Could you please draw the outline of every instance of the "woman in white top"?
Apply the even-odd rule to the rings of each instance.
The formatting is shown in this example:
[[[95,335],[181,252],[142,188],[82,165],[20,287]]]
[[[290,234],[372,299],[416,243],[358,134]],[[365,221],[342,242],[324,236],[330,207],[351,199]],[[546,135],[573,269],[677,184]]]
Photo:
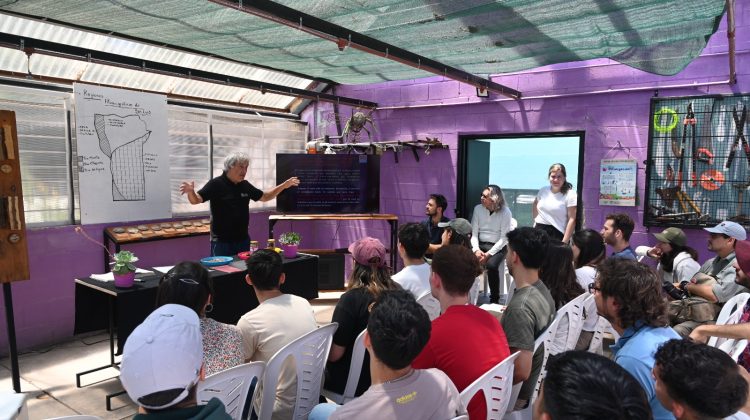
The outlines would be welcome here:
[[[481,196],[481,203],[474,208],[471,222],[472,228],[471,242],[472,250],[478,258],[480,263],[486,267],[490,292],[490,303],[498,303],[500,295],[500,277],[499,268],[504,260],[507,249],[507,242],[506,233],[511,230],[512,214],[505,202],[502,191],[499,186],[491,184],[485,187]]]
[[[654,236],[659,242],[646,253],[650,257],[659,260],[657,271],[664,283],[679,283],[682,281],[690,281],[693,277],[700,269],[700,264],[696,261],[697,257],[697,251],[686,245],[687,241],[686,235],[681,229],[674,227],[670,227],[659,233],[655,233]]]
[[[589,283],[594,283],[597,271],[596,267],[606,258],[606,251],[603,239],[600,233],[592,229],[585,229],[572,234],[572,248],[575,271],[578,283],[587,291]],[[586,350],[589,346],[598,322],[598,317],[594,300],[592,298],[584,309],[585,319],[581,334],[575,349],[578,350]]]
[[[597,265],[606,258],[605,247],[602,236],[596,231],[592,229],[585,229],[575,233],[572,237],[572,249],[577,280],[580,285],[587,291],[589,284],[595,281],[596,271]]]
[[[532,211],[535,227],[545,230],[552,239],[568,243],[574,231],[577,208],[577,195],[571,184],[566,179],[566,170],[564,164],[556,163],[550,166],[548,173],[550,185],[540,189],[533,203]]]

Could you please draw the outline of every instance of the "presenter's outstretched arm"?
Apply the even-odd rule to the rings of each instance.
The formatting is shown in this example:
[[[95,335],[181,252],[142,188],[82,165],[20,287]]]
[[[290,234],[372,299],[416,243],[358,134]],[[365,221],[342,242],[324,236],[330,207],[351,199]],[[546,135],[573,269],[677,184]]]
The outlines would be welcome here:
[[[275,198],[283,191],[288,188],[297,186],[301,183],[297,177],[291,177],[282,183],[266,191],[264,191],[262,196],[259,201],[263,202],[271,200]]]
[[[204,203],[202,198],[195,190],[195,181],[189,182],[182,182],[179,189],[181,194],[187,194],[189,202],[194,205]]]

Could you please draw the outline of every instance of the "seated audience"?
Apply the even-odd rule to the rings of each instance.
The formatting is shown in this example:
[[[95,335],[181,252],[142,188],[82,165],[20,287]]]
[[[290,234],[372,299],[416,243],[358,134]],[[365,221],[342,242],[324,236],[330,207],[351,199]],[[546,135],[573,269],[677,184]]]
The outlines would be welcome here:
[[[690,338],[702,343],[704,343],[712,336],[733,339],[750,339],[750,301],[748,301],[743,308],[739,323],[728,325],[715,325],[707,324],[701,325],[694,329],[690,334]],[[735,282],[745,287],[750,287],[750,279],[746,273],[750,271],[750,242],[746,241],[737,241],[735,248],[736,257],[732,264],[736,273]],[[746,348],[738,359],[738,363],[750,372],[750,348]]]
[[[674,287],[679,288],[696,302],[708,302],[716,305],[706,304],[710,309],[706,311],[692,311],[695,315],[692,319],[686,320],[674,318],[674,329],[683,337],[687,337],[693,329],[699,325],[715,320],[720,310],[720,306],[737,294],[750,291],[745,287],[735,282],[735,270],[732,265],[735,258],[735,244],[746,239],[746,231],[741,225],[730,221],[724,221],[712,228],[703,228],[709,232],[708,250],[716,253],[716,257],[706,261],[690,282],[675,283]],[[679,306],[679,302],[674,302],[672,306]]]
[[[605,244],[609,245],[613,248],[613,252],[610,258],[620,258],[636,260],[636,254],[630,246],[629,240],[634,229],[635,224],[632,218],[626,214],[608,214],[602,229],[600,233],[604,240]]]
[[[426,312],[408,292],[399,290],[383,291],[373,305],[364,339],[365,345],[371,356],[370,368],[372,384],[367,391],[358,398],[341,406],[333,404],[323,404],[316,407],[310,415],[309,420],[329,418],[334,419],[392,419],[396,420],[449,419],[465,412],[456,387],[444,373],[438,369],[414,370],[410,365],[426,344],[430,336],[430,322]]]
[[[203,361],[203,347],[199,319],[195,311],[185,306],[173,304],[165,304],[153,311],[129,336],[124,346],[119,378],[128,395],[140,408],[140,412],[133,419],[194,419],[231,420],[223,405],[217,398],[212,398],[207,405],[197,405],[196,386],[201,377]]]
[[[193,309],[200,318],[200,327],[203,340],[204,368],[205,377],[244,363],[243,344],[239,330],[235,325],[225,324],[206,317],[206,313],[212,308],[211,300],[213,293],[213,280],[208,276],[208,272],[200,263],[186,261],[178,263],[161,278],[157,293],[157,306],[168,304],[179,304]]]
[[[586,290],[589,284],[595,281],[596,271],[596,267],[606,258],[606,251],[602,236],[593,229],[584,229],[573,234],[572,241],[572,247],[576,277],[579,284]],[[588,349],[594,334],[599,319],[594,302],[590,302],[584,309],[584,314],[585,318],[581,333],[575,348],[577,350],[584,350]]]
[[[348,280],[347,291],[342,295],[334,309],[331,322],[337,322],[339,326],[334,334],[326,370],[325,389],[338,393],[343,393],[347,381],[354,343],[357,337],[367,327],[369,316],[369,305],[385,290],[401,289],[399,285],[392,280],[390,270],[386,263],[386,248],[378,239],[366,237],[352,243],[348,249],[354,260],[354,266]],[[366,354],[355,395],[360,396],[370,385],[370,379],[369,358]]]
[[[513,384],[523,382],[514,410],[519,410],[526,407],[533,393],[543,360],[543,348],[534,349],[535,341],[549,326],[556,316],[555,303],[548,289],[539,278],[539,270],[546,257],[549,246],[549,238],[545,231],[528,227],[521,227],[507,233],[509,251],[507,260],[508,268],[515,281],[516,290],[506,308],[501,321],[503,328],[506,333],[511,354],[520,351],[520,356],[516,357]]]
[[[655,419],[673,419],[673,415],[661,405],[656,397],[654,381],[651,371],[654,365],[654,353],[662,343],[680,336],[667,325],[667,316],[666,299],[662,296],[661,283],[653,269],[634,260],[609,258],[600,265],[596,282],[590,285],[590,290],[595,296],[598,314],[608,320],[620,337],[612,348],[615,361],[637,379],[645,391]]]
[[[653,370],[656,386],[656,396],[664,407],[673,413],[677,420],[707,419],[720,419],[733,415],[746,404],[748,396],[748,383],[740,373],[740,369],[730,356],[719,349],[689,340],[676,339],[668,341],[660,346],[655,355],[655,364]]]
[[[507,205],[501,188],[493,183],[485,187],[481,195],[480,204],[476,205],[473,211],[471,223],[472,227],[472,234],[471,239],[472,249],[479,260],[480,264],[484,265],[487,271],[487,279],[490,290],[490,303],[499,303],[500,291],[500,269],[507,252],[507,241],[505,235],[510,231],[512,224],[512,213]]]
[[[432,294],[440,303],[442,315],[432,322],[432,332],[428,343],[411,365],[417,369],[437,368],[446,373],[456,386],[460,392],[490,369],[510,355],[504,331],[496,319],[485,310],[469,304],[468,294],[476,276],[481,272],[477,258],[469,248],[459,245],[448,245],[440,248],[435,252],[432,267],[431,283]],[[487,418],[484,395],[477,395],[470,401],[468,408],[471,418],[482,419]]]
[[[254,252],[246,261],[247,270],[246,281],[254,290],[260,305],[242,316],[237,324],[243,338],[244,351],[247,361],[261,361],[268,362],[276,352],[294,340],[316,329],[317,325],[312,308],[306,299],[294,295],[282,293],[279,288],[285,281],[281,257],[275,250],[263,249]],[[297,384],[296,371],[293,361],[289,359],[282,368],[277,387],[276,397],[272,419],[289,419],[293,415]],[[259,411],[259,405],[262,394],[259,389],[254,402],[255,413]]]
[[[584,229],[573,234],[572,241],[572,248],[575,270],[578,283],[586,290],[589,284],[595,280],[596,268],[600,262],[604,260],[605,256],[605,247],[602,236],[593,229]]]
[[[558,241],[551,241],[546,257],[539,271],[540,280],[544,283],[551,295],[555,304],[555,309],[559,310],[569,302],[585,292],[584,288],[578,284],[573,263],[573,252],[569,246]],[[566,350],[564,345],[570,330],[569,317],[563,317],[559,322],[558,329],[552,343],[555,348],[551,349],[551,354],[556,354]]]
[[[651,409],[646,398],[645,393],[638,383],[628,372],[611,360],[603,356],[583,351],[570,351],[555,356],[551,356],[547,363],[547,371],[539,395],[534,404],[533,413],[533,420],[600,420],[607,419],[630,420],[652,420]]]
[[[655,233],[654,235],[659,242],[652,248],[648,251],[646,255],[659,261],[657,268],[657,272],[662,280],[668,284],[679,283],[683,281],[690,281],[700,268],[700,264],[696,261],[698,257],[697,251],[687,245],[687,239],[685,234],[681,229],[674,227],[665,228],[661,233]]]
[[[449,220],[444,214],[448,206],[447,199],[441,194],[430,194],[427,204],[425,206],[425,213],[427,217],[421,224],[426,228],[430,240],[430,244],[426,253],[426,258],[431,258],[433,253],[441,246],[441,240],[443,229],[439,224],[440,223],[448,222]]]
[[[573,252],[569,246],[558,241],[551,241],[548,248],[546,256],[539,270],[539,277],[549,291],[555,304],[555,308],[559,309],[573,299],[577,297],[585,292],[584,288],[578,284],[573,262]]]
[[[468,220],[461,218],[457,218],[447,222],[438,224],[444,229],[441,240],[441,247],[450,244],[456,244],[465,246],[471,248],[472,227]]]
[[[426,250],[429,244],[429,236],[426,229],[423,224],[415,223],[408,223],[399,227],[398,236],[398,252],[404,264],[404,268],[400,271],[392,276],[392,279],[404,289],[409,291],[413,294],[415,298],[419,298],[423,293],[429,292],[430,288],[429,284],[430,266],[424,260]]]

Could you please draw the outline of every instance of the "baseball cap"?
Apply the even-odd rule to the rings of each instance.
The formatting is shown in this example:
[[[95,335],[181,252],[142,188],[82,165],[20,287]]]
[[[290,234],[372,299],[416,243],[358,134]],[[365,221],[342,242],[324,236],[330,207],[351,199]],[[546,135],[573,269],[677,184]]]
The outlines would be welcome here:
[[[730,221],[723,221],[716,226],[712,228],[703,228],[707,231],[713,233],[724,234],[738,240],[746,240],[747,234],[745,230],[742,226],[737,223]]]
[[[444,222],[438,223],[438,227],[450,227],[460,234],[465,236],[472,233],[472,227],[470,223],[467,219],[461,218],[456,218],[448,222]]]
[[[737,241],[735,245],[735,253],[737,262],[739,266],[746,275],[750,276],[750,242],[743,240],[741,241]]]
[[[156,410],[170,407],[184,400],[188,395],[191,388],[198,382],[203,361],[203,349],[199,318],[195,311],[185,306],[174,304],[166,304],[153,311],[128,337],[124,347],[120,372],[120,381],[132,400],[143,407]],[[141,402],[141,398],[160,391],[174,390],[182,388],[182,392],[170,401],[163,401],[158,404]]]
[[[668,227],[660,233],[653,234],[655,238],[661,242],[672,244],[679,246],[686,246],[687,240],[685,233],[681,229],[674,227]]]
[[[386,263],[385,257],[386,251],[385,247],[380,240],[370,237],[366,237],[356,241],[349,246],[348,250],[353,256],[356,262],[365,266],[374,265],[378,267],[383,267]],[[379,258],[376,262],[374,258]]]

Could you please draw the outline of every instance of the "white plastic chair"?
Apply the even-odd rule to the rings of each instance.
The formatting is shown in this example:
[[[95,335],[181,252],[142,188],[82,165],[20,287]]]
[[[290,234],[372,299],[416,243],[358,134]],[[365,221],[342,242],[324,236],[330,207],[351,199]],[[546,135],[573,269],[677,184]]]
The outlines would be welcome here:
[[[616,342],[619,338],[619,334],[614,330],[609,322],[603,316],[599,316],[596,327],[587,351],[590,352],[602,355],[603,353],[603,341],[605,333],[610,333],[613,337]]]
[[[339,394],[324,388],[321,392],[322,395],[337,404],[342,405],[355,398],[356,391],[360,377],[366,351],[364,344],[364,337],[366,330],[363,330],[357,337],[353,345],[352,357],[349,368],[349,372],[343,393]]]
[[[270,420],[273,412],[279,376],[286,359],[291,356],[295,362],[297,382],[296,397],[292,419],[295,420],[306,419],[313,407],[318,403],[324,369],[330,350],[333,335],[339,324],[334,322],[310,332],[289,343],[274,354],[268,362],[262,379],[262,396],[258,416],[258,420]]]
[[[745,305],[750,297],[750,293],[741,293],[736,295],[727,301],[723,306],[716,320],[716,325],[726,325],[737,324],[740,320]],[[720,347],[728,339],[717,337],[710,337],[707,343],[709,346]]]
[[[551,345],[551,354],[555,354],[574,349],[581,333],[584,321],[584,303],[590,294],[584,293],[570,301],[558,310],[556,316],[558,320],[558,329]]]
[[[23,393],[17,393],[12,390],[4,390],[0,392],[0,418],[6,419],[27,420],[28,416],[26,404],[26,398],[27,394]]]
[[[67,416],[51,418],[45,419],[48,420],[103,420],[101,417],[92,415],[69,415],[71,416]]]
[[[198,404],[206,404],[213,398],[218,398],[224,405],[227,413],[235,420],[242,420],[243,409],[248,396],[249,389],[252,383],[255,378],[261,378],[265,369],[265,362],[261,361],[257,361],[236,366],[214,374],[207,377],[203,381],[199,382],[197,389],[197,396]]]
[[[465,407],[468,407],[469,403],[476,394],[481,391],[484,393],[488,420],[500,420],[505,413],[509,404],[513,388],[513,380],[514,362],[521,352],[516,352],[496,365],[465,388],[460,394],[461,401]]]
[[[461,415],[453,418],[449,420],[469,420],[469,416],[465,414],[466,415]]]
[[[555,317],[553,321],[548,327],[535,341],[533,354],[535,354],[541,345],[543,348],[543,356],[542,363],[531,398],[526,408],[518,411],[512,411],[515,405],[523,383],[519,383],[513,386],[512,396],[506,414],[503,418],[513,420],[530,420],[533,404],[540,391],[542,382],[546,374],[546,364],[550,355],[551,343],[557,332],[559,322],[559,318]]]
[[[726,353],[736,361],[737,361],[739,357],[747,346],[749,341],[746,339],[726,339],[718,348]]]
[[[440,316],[440,310],[441,312],[440,304],[438,300],[432,296],[430,291],[425,291],[417,298],[417,302],[426,310],[431,321],[435,319]]]

